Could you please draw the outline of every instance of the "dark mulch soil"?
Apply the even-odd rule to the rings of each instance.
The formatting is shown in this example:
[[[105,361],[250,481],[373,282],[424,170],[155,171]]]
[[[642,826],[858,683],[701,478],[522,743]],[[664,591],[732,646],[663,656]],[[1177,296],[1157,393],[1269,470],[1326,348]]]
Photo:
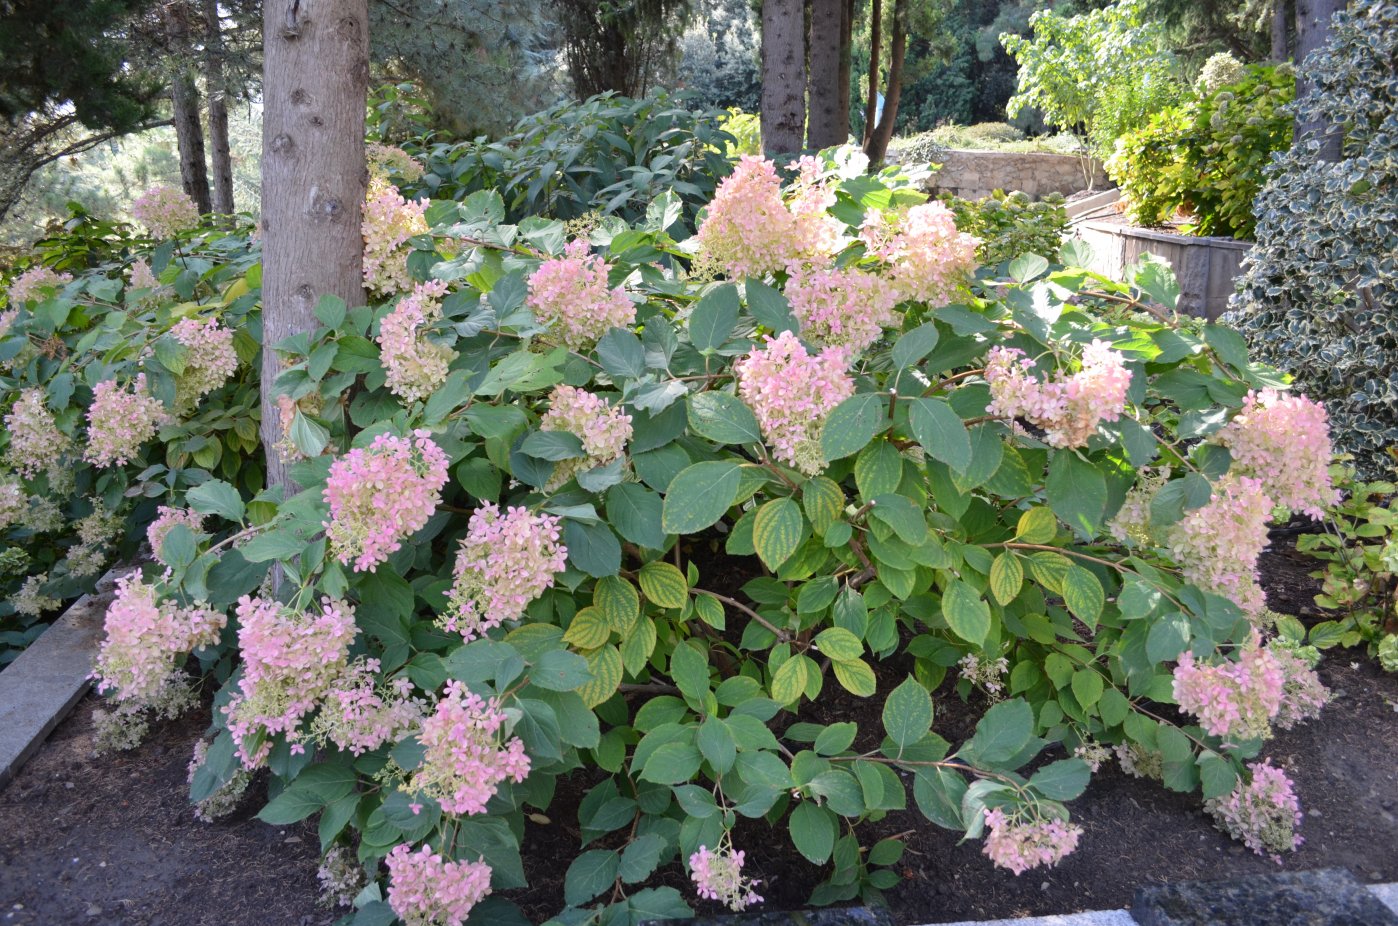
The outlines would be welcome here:
[[[0,924],[162,926],[322,926],[335,918],[316,904],[317,839],[310,825],[276,829],[251,818],[262,796],[255,792],[232,818],[213,825],[196,822],[186,802],[185,767],[192,743],[204,726],[199,713],[160,729],[135,753],[93,759],[89,699],[0,796]],[[1056,869],[1032,871],[1018,878],[992,868],[975,842],[957,845],[957,836],[931,826],[914,813],[894,814],[865,830],[866,840],[903,833],[909,848],[901,866],[904,882],[888,894],[896,921],[906,924],[1070,912],[1127,906],[1137,885],[1275,871],[1278,864],[1254,855],[1213,828],[1195,796],[1179,795],[1105,767],[1070,809],[1085,831],[1079,850]],[[1280,866],[1290,870],[1340,866],[1372,882],[1398,880],[1398,681],[1355,654],[1335,650],[1320,670],[1336,697],[1320,720],[1275,738],[1266,754],[1294,777],[1307,816],[1302,830],[1307,842]],[[593,778],[578,772],[561,783],[553,806],[526,829],[525,862],[532,888],[511,895],[538,922],[561,907],[561,876],[579,841],[576,806]],[[817,879],[782,834],[743,820],[736,837],[772,908],[802,907]],[[1263,560],[1270,605],[1309,622],[1319,619],[1308,562],[1281,544]],[[937,731],[955,743],[969,734],[984,704],[964,704],[947,687],[937,693]],[[853,719],[872,734],[878,730],[877,704],[836,697],[819,705],[824,720]],[[731,595],[743,579],[716,571],[710,587]],[[655,881],[688,891],[683,874],[673,864]]]

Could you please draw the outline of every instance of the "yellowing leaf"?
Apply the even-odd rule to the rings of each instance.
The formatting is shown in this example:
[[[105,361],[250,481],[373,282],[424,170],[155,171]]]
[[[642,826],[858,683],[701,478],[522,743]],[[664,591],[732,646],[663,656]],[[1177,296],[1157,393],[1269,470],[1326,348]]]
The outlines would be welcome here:
[[[592,681],[577,689],[577,693],[582,699],[587,707],[593,708],[610,698],[619,688],[623,675],[623,662],[621,654],[615,646],[607,645],[586,655],[589,669],[594,677]]]
[[[1039,506],[1025,511],[1019,518],[1016,535],[1018,540],[1025,543],[1042,544],[1050,543],[1058,531],[1057,519],[1050,508]]]
[[[1023,584],[1023,569],[1016,555],[1008,550],[998,555],[992,564],[989,576],[990,590],[1000,605],[1008,605],[1018,594]]]
[[[874,694],[877,686],[874,672],[870,666],[861,660],[854,660],[845,662],[832,662],[832,667],[837,681],[847,690],[860,697],[868,697]]]
[[[758,556],[768,568],[775,570],[790,558],[801,543],[804,524],[804,518],[797,503],[789,498],[779,498],[766,503],[759,508],[754,523],[753,540]]]
[[[620,651],[626,672],[633,676],[637,676],[647,663],[655,648],[657,640],[657,633],[655,623],[651,618],[642,616],[622,642]]]
[[[598,607],[586,607],[576,613],[563,636],[564,641],[581,650],[593,650],[606,644],[610,638],[613,627]]]
[[[634,624],[640,613],[640,604],[638,592],[628,581],[616,576],[608,576],[598,580],[593,596],[594,605],[618,633],[625,636]]]
[[[638,580],[642,591],[648,600],[660,607],[670,609],[683,607],[688,597],[688,585],[682,573],[674,566],[668,563],[657,561],[646,564],[640,569]]]
[[[823,536],[825,532],[839,517],[844,508],[845,500],[843,492],[837,483],[825,476],[818,476],[810,479],[802,485],[802,499],[805,512],[816,533]]]
[[[784,705],[790,704],[798,700],[805,692],[807,684],[807,671],[805,661],[799,657],[792,657],[782,664],[773,677],[771,687],[773,699]]]

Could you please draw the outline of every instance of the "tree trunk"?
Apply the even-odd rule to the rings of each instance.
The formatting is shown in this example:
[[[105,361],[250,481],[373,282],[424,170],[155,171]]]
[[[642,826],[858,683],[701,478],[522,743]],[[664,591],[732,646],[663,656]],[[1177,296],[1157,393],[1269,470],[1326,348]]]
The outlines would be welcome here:
[[[263,333],[262,372],[262,436],[266,450],[269,486],[287,483],[286,469],[275,448],[282,435],[277,410],[275,381],[282,365],[272,346],[289,336],[315,327],[314,307],[323,296],[337,296],[351,306],[363,304],[361,219],[367,184],[364,151],[365,112],[369,71],[366,0],[268,0],[264,4],[264,117],[262,161]]]
[[[883,163],[892,137],[899,104],[907,41],[905,26],[905,0],[897,0],[894,10],[892,35],[890,45],[890,63],[887,89],[880,119],[865,145],[865,152],[869,159],[871,170]]]
[[[1295,0],[1296,30],[1295,58],[1297,66],[1297,97],[1302,100],[1312,92],[1313,86],[1305,77],[1307,72],[1304,63],[1307,56],[1324,45],[1329,37],[1332,15],[1346,5],[1342,0]],[[1309,139],[1317,139],[1320,143],[1318,159],[1330,162],[1340,160],[1342,133],[1337,127],[1325,120],[1302,122],[1298,120],[1294,130],[1294,141],[1299,142]]]
[[[1290,11],[1288,7],[1288,0],[1273,0],[1273,5],[1271,27],[1271,60],[1276,63],[1285,63],[1290,59],[1288,43],[1288,22]]]
[[[762,63],[761,128],[763,149],[772,154],[788,154],[801,151],[805,118],[805,100],[804,5],[802,0],[764,0],[762,11]]]
[[[872,0],[871,7],[870,34],[870,58],[868,76],[868,91],[865,109],[864,129],[862,135],[861,144],[867,148],[873,133],[878,109],[878,95],[882,32],[882,0]]]
[[[171,80],[170,93],[180,166],[182,189],[194,202],[202,215],[212,210],[207,167],[205,160],[205,142],[201,118],[200,95],[189,60],[192,50],[190,39],[191,8],[184,2],[172,2],[163,9],[164,23],[176,71]]]
[[[841,18],[840,47],[839,54],[837,110],[840,121],[841,143],[847,140],[850,133],[852,49],[853,45],[852,32],[855,0],[844,0]]]
[[[809,28],[809,59],[807,93],[808,116],[807,147],[818,150],[844,143],[847,133],[847,112],[843,119],[840,112],[840,64],[843,12],[846,0],[812,0]]]
[[[224,69],[225,50],[217,0],[203,0],[205,35],[205,81],[208,95],[209,135],[212,170],[212,212],[221,215],[230,215],[235,211],[227,107],[226,101],[227,91]]]

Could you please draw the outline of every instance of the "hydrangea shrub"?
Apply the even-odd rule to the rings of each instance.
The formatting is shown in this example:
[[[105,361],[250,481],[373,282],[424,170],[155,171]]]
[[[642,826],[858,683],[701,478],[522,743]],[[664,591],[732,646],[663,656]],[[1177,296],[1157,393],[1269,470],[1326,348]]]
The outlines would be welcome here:
[[[734,831],[765,826],[825,872],[810,901],[873,900],[900,881],[898,838],[861,845],[869,824],[906,807],[982,843],[989,862],[1016,874],[1058,862],[1087,837],[1068,809],[1107,756],[1175,791],[1200,793],[1223,827],[1262,851],[1280,851],[1295,825],[1296,795],[1282,773],[1256,761],[1271,730],[1313,716],[1325,698],[1308,660],[1292,656],[1252,594],[1267,521],[1286,506],[1327,505],[1332,489],[1311,464],[1328,442],[1324,415],[1275,391],[1282,384],[1224,327],[1175,328],[1167,280],[1151,294],[1036,255],[977,269],[974,238],[893,172],[872,178],[848,158],[806,161],[788,186],[767,182],[771,165],[747,160],[719,187],[692,240],[670,238],[679,202],[662,197],[637,227],[606,219],[581,238],[554,220],[504,224],[504,203],[489,194],[422,207],[429,233],[410,238],[402,286],[385,303],[361,308],[323,300],[316,329],[271,346],[285,362],[276,385],[296,491],[256,490],[208,470],[163,494],[159,525],[159,555],[111,618],[101,683],[131,701],[191,647],[220,689],[190,796],[205,803],[267,767],[275,783],[261,819],[283,825],[317,814],[324,850],[355,853],[369,882],[355,897],[355,923],[457,924],[518,916],[507,893],[525,886],[520,837],[566,783],[586,782],[576,820],[584,842],[560,854],[567,922],[689,916],[696,898],[737,910],[762,903],[763,877]],[[972,734],[955,742],[939,734],[936,692],[984,709]],[[427,342],[447,367],[426,390],[403,390],[400,357]],[[815,721],[822,703],[869,706],[872,720]],[[666,865],[685,868],[693,894],[651,880]],[[55,409],[57,422],[79,421],[83,398]],[[127,633],[133,611],[152,616],[148,631]],[[228,619],[216,642],[209,612]],[[138,463],[101,469],[113,479]]]

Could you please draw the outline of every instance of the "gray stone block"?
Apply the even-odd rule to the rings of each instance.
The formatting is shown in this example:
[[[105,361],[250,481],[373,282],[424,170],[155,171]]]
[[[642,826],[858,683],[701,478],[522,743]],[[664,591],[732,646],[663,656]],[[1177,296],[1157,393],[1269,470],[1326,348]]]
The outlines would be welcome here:
[[[1325,869],[1306,872],[1288,872],[1216,882],[1195,882],[1139,888],[1130,912],[1141,926],[1327,926],[1398,926],[1398,917],[1345,869]]]
[[[5,786],[88,690],[94,661],[100,643],[105,612],[112,599],[117,569],[100,579],[93,594],[81,597],[46,631],[0,673],[0,787]]]

